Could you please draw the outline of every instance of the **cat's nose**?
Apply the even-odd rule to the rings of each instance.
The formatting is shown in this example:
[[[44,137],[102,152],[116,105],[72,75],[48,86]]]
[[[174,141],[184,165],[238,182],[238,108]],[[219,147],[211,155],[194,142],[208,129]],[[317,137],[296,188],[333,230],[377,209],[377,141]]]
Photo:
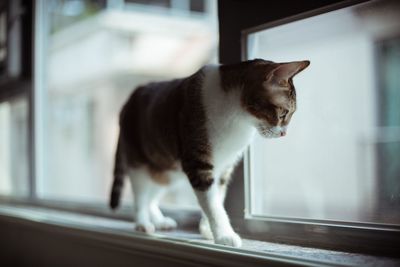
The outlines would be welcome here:
[[[280,134],[281,138],[282,137],[286,135],[286,131],[281,131]]]

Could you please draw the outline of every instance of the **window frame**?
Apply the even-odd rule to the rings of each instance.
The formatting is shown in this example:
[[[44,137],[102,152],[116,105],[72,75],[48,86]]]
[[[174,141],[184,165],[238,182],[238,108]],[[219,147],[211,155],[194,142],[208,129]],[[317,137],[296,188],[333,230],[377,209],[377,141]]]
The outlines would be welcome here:
[[[352,223],[348,222],[262,216],[255,216],[250,214],[250,176],[250,147],[236,169],[227,197],[225,204],[233,226],[242,236],[260,240],[348,251],[386,255],[394,255],[398,252],[396,248],[400,247],[400,225],[388,225],[372,223]],[[220,0],[219,4],[220,36],[220,60],[222,64],[239,62],[247,59],[247,36],[252,33],[269,28],[358,4],[369,1],[305,1],[308,3],[295,4],[290,1],[280,1],[278,5],[261,1],[253,1],[251,5],[246,4],[239,1],[228,1]],[[241,19],[232,21],[233,17],[239,17],[239,13]],[[271,11],[265,14],[264,10]]]

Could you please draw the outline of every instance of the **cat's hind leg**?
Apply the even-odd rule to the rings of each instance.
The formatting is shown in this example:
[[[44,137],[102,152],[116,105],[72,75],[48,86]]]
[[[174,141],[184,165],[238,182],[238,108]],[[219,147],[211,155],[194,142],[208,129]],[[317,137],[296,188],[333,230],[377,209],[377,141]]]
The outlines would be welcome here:
[[[152,175],[147,168],[139,168],[133,170],[130,172],[131,184],[134,196],[134,201],[136,225],[136,230],[148,233],[153,233],[156,229],[165,230],[169,230],[177,227],[177,223],[172,218],[166,217],[163,215],[159,208],[159,201],[166,191],[168,186],[157,183],[153,180]]]
[[[155,227],[150,218],[150,207],[149,203],[151,198],[150,192],[151,186],[151,179],[148,172],[143,168],[136,168],[130,170],[129,175],[130,180],[133,194],[134,198],[134,209],[135,229],[142,232],[151,233],[155,232]]]
[[[166,172],[156,173],[151,174],[153,179],[151,180],[152,184],[150,189],[150,193],[151,199],[149,204],[150,212],[150,218],[153,224],[155,225],[156,229],[163,230],[171,230],[177,227],[176,221],[169,217],[164,216],[161,211],[159,207],[159,202],[166,192],[168,188],[170,181],[169,173],[167,170]]]

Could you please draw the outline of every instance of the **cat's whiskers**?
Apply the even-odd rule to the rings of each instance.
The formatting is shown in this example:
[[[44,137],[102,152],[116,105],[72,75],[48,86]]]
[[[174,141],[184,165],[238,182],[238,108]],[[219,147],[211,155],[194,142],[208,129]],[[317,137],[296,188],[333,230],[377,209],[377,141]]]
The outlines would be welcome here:
[[[277,136],[277,135],[272,129],[267,127],[263,125],[258,125],[257,128],[260,133],[265,137],[270,138]]]

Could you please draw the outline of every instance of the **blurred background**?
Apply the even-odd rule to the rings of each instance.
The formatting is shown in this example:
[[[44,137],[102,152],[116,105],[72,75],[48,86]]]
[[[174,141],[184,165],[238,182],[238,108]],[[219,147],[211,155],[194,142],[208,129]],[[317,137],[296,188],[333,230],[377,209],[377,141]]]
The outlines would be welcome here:
[[[217,62],[218,33],[216,7],[216,1],[204,0],[154,0],[150,1],[132,0],[127,1],[115,0],[53,0],[44,1],[41,30],[36,37],[40,39],[40,54],[43,58],[38,58],[37,73],[42,82],[36,96],[40,110],[38,123],[41,128],[41,146],[37,147],[41,160],[42,175],[36,181],[37,197],[45,199],[64,200],[82,202],[107,202],[112,178],[114,155],[118,133],[118,115],[122,106],[135,87],[146,82],[187,76],[195,72],[204,64]],[[28,101],[27,96],[0,103],[0,190],[2,194],[23,196],[29,194],[27,149]],[[164,204],[177,204],[181,207],[193,207],[196,201],[191,190],[184,190],[177,194],[178,187],[165,198]],[[124,202],[130,205],[131,197],[130,188],[127,183],[124,194]]]
[[[24,93],[2,98],[3,88],[0,93],[0,196],[28,197],[33,195],[39,199],[80,203],[96,203],[106,207],[111,182],[116,140],[118,133],[118,114],[121,107],[135,87],[149,81],[170,79],[189,75],[206,63],[217,63],[218,34],[217,1],[209,0],[43,0],[35,20],[35,82],[34,105],[29,105],[31,95]],[[246,165],[247,197],[250,201],[250,214],[256,217],[293,218],[336,221],[399,224],[400,219],[400,1],[380,0],[353,6],[273,27],[260,26],[250,34],[243,36],[248,59],[261,58],[276,61],[310,60],[312,65],[293,79],[297,89],[298,107],[285,138],[268,140],[257,137],[245,159]],[[32,40],[21,41],[15,31],[24,30],[18,16],[25,11],[17,7],[22,0],[14,0],[10,8],[0,1],[0,72],[6,68],[11,76],[22,71],[30,62],[22,59],[25,44],[30,45]],[[184,183],[167,195],[162,204],[191,209],[197,205],[190,187]],[[129,186],[124,186],[124,204],[131,205],[132,198]],[[29,157],[30,143],[34,143],[36,160]],[[28,135],[33,123],[37,126],[37,136]],[[31,172],[39,173],[33,184],[29,178]],[[36,114],[32,121],[33,110]]]

